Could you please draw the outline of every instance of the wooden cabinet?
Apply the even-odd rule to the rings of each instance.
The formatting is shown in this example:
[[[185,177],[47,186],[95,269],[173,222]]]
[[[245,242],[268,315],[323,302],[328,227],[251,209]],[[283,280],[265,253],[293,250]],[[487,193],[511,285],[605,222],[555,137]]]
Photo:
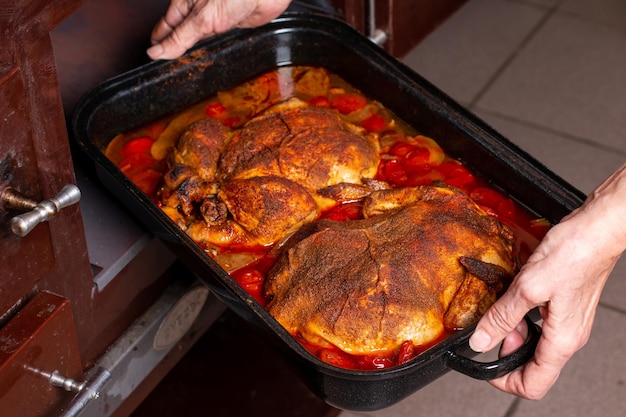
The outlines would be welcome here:
[[[8,38],[4,38],[0,54],[0,192],[4,197],[11,189],[36,203],[53,197],[67,184],[75,184],[75,179],[55,71],[55,64],[48,32],[79,6],[80,1],[32,1],[27,6],[15,8],[13,1],[1,0],[0,5],[0,29]],[[17,308],[27,300],[33,289],[44,287],[60,293],[74,293],[89,292],[91,276],[82,221],[78,204],[60,211],[51,221],[42,223],[24,238],[11,233],[9,219],[20,213],[5,202],[0,209],[0,254],[2,261],[0,311],[4,312]],[[69,272],[73,279],[66,279]]]
[[[77,184],[60,92],[50,32],[81,6],[81,0],[34,0],[28,1],[0,0],[0,31],[3,35],[0,53],[0,392],[2,416],[49,415],[51,410],[59,410],[73,395],[50,384],[50,376],[57,370],[60,376],[80,381],[97,359],[163,291],[168,282],[162,271],[157,271],[155,259],[167,259],[168,250],[146,246],[118,274],[104,289],[97,286],[92,270],[80,203],[62,209],[47,221],[40,223],[24,236],[13,233],[11,219],[45,200],[53,199],[68,184]]]

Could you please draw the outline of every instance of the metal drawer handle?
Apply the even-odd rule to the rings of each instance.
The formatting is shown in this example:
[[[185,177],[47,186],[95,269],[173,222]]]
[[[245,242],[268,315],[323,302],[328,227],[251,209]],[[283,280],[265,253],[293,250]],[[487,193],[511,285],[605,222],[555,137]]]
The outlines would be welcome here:
[[[25,198],[15,191],[9,188],[4,190],[2,194],[2,201],[5,207],[17,209],[31,209],[31,211],[13,217],[10,221],[11,230],[16,236],[24,237],[40,223],[49,220],[57,214],[61,209],[74,204],[80,200],[81,194],[79,188],[75,185],[69,184],[64,186],[56,196],[36,204]]]
[[[98,368],[96,371],[87,381],[80,383],[80,389],[76,395],[71,401],[59,417],[75,417],[79,415],[92,400],[97,400],[100,396],[102,390],[110,379],[111,375],[109,371],[103,368]],[[51,380],[51,384],[55,385]]]
[[[63,376],[57,371],[50,373],[29,366],[25,366],[26,370],[31,372],[44,378],[53,386],[61,388],[69,392],[77,392],[74,397],[58,417],[77,417],[91,401],[99,399],[103,389],[111,378],[111,373],[102,367],[94,368],[92,375],[86,381],[79,381]]]

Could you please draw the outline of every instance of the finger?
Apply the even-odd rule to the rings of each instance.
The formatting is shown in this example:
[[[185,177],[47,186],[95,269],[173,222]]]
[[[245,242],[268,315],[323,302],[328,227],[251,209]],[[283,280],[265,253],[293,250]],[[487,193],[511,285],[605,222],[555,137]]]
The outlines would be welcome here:
[[[524,316],[535,306],[525,298],[520,296],[516,290],[514,282],[506,293],[498,300],[493,304],[479,321],[475,330],[469,340],[470,348],[476,352],[486,352],[492,349],[514,330],[519,323],[523,321]]]
[[[543,398],[556,381],[568,357],[563,355],[555,354],[555,347],[552,347],[550,342],[542,338],[538,345],[534,356],[528,363],[508,374],[500,378],[489,381],[491,385],[501,390],[527,399],[536,400]]]
[[[189,9],[186,2],[178,3],[180,2],[172,2],[165,15],[158,21],[153,30],[151,36],[151,41],[152,45],[158,44],[172,33],[175,27],[179,25],[189,13]]]
[[[525,320],[524,320],[518,324],[514,330],[505,337],[501,346],[499,353],[500,357],[502,357],[510,355],[522,347],[526,341],[528,333],[528,329],[527,324]]]
[[[197,27],[195,19],[187,19],[180,24],[165,38],[155,45],[148,49],[148,55],[153,59],[173,59],[179,57],[200,40],[214,35],[215,33],[210,26],[203,26]]]

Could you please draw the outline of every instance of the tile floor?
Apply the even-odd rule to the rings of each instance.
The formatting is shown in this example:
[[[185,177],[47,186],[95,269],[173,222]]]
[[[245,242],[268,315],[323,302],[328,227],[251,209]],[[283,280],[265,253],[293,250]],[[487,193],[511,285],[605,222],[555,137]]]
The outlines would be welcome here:
[[[626,160],[626,0],[471,0],[404,59],[407,64],[576,187],[587,193]],[[556,384],[542,401],[523,400],[498,391],[485,383],[451,372],[394,406],[370,413],[342,412],[340,417],[372,416],[381,417],[428,416],[464,417],[625,416],[626,409],[626,260],[622,259],[614,271],[603,293],[590,341],[567,364]]]

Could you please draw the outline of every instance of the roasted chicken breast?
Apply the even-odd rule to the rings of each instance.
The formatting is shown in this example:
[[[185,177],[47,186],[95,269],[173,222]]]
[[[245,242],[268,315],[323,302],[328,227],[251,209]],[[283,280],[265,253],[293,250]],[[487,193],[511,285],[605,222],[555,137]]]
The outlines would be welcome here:
[[[410,188],[376,191],[366,198],[363,208],[366,219],[342,222],[322,220],[303,228],[286,242],[266,280],[265,294],[270,300],[268,310],[289,332],[319,346],[335,346],[350,354],[377,354],[394,352],[405,340],[421,346],[435,340],[445,331],[464,328],[474,323],[486,310],[509,283],[516,271],[516,265],[512,253],[513,235],[508,228],[484,212],[461,191],[445,186],[424,186]]]
[[[293,99],[279,104],[247,122],[243,127],[231,131],[215,120],[203,119],[192,124],[183,132],[172,154],[170,165],[160,197],[166,212],[180,224],[182,220],[179,210],[190,220],[184,227],[196,241],[219,246],[235,242],[240,246],[271,245],[318,217],[320,210],[335,202],[319,191],[341,184],[362,184],[363,179],[372,179],[376,173],[379,161],[379,145],[376,137],[343,120],[336,110],[306,106],[299,100]]]

